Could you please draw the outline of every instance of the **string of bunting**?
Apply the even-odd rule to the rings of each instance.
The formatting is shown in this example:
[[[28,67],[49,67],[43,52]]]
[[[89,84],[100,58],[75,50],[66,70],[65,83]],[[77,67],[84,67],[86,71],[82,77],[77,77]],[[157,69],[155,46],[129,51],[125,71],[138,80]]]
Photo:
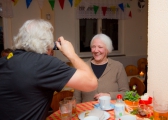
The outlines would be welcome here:
[[[127,19],[128,17],[132,17],[132,15],[129,2],[131,2],[128,0],[84,0],[80,2],[76,8],[76,17],[79,19],[85,18],[94,19],[99,19],[97,18],[106,19]]]
[[[55,1],[57,0],[48,0],[48,1],[50,5],[52,10],[54,10]],[[45,0],[37,0],[39,5],[40,9],[42,9],[44,1]],[[63,9],[64,7],[64,1],[66,0],[59,0],[60,7]],[[26,5],[28,9],[30,5],[32,1],[33,0],[24,0],[26,1]],[[14,4],[15,6],[17,4],[19,0],[11,0]],[[73,4],[73,0],[68,0],[72,8]],[[76,1],[77,4],[80,3],[78,0],[76,0],[77,2]]]
[[[76,16],[78,19],[85,18],[103,18],[120,19],[125,19],[127,16],[132,17],[132,14],[130,8],[129,0],[73,0],[67,0],[70,4],[71,8],[72,7],[74,6],[76,11]],[[20,0],[2,0],[0,3],[2,5],[0,9],[0,16],[5,17],[13,17],[12,5],[5,5],[10,3],[9,2],[9,1],[13,2],[14,6],[16,6],[19,1]],[[42,9],[44,5],[44,0],[37,0],[38,4],[40,9]],[[52,10],[54,10],[55,0],[48,0]],[[60,7],[63,11],[64,7],[65,0],[58,0],[59,2]],[[32,0],[25,0],[27,9],[31,6]],[[9,15],[4,15],[7,13]]]

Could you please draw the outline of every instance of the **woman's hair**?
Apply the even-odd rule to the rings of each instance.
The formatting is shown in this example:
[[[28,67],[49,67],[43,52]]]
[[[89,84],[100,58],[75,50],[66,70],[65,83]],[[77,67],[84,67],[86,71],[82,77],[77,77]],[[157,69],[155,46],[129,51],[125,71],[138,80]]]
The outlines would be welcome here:
[[[111,38],[106,35],[101,33],[102,34],[98,34],[93,37],[90,43],[90,48],[92,45],[92,43],[94,39],[100,39],[105,45],[108,51],[108,53],[112,52],[113,48],[112,40],[110,39]]]
[[[19,30],[19,33],[14,38],[14,44],[13,49],[22,49],[28,51],[30,51],[42,54],[45,53],[47,53],[48,49],[52,49],[54,46],[54,41],[53,32],[54,30],[52,24],[44,20],[40,19],[37,20],[33,19],[35,20],[30,20],[26,21],[23,25]]]

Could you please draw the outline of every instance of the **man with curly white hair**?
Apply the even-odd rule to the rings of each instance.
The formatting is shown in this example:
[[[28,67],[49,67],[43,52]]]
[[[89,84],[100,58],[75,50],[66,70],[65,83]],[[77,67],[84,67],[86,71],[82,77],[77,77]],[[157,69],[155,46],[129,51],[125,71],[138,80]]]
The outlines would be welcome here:
[[[63,38],[64,37],[59,37],[57,41],[55,41],[57,47],[69,60],[73,64],[74,68],[70,67],[64,62],[55,57],[51,56],[51,53],[54,47],[53,27],[50,23],[44,20],[41,19],[37,20],[30,20],[26,21],[20,29],[18,34],[14,38],[14,43],[13,48],[14,52],[10,54],[10,56],[0,58],[0,116],[0,120],[11,120],[45,120],[49,109],[54,91],[58,92],[62,90],[65,85],[72,88],[87,92],[91,91],[97,88],[97,79],[94,74],[90,68],[83,60],[79,58],[74,49],[71,43]]]

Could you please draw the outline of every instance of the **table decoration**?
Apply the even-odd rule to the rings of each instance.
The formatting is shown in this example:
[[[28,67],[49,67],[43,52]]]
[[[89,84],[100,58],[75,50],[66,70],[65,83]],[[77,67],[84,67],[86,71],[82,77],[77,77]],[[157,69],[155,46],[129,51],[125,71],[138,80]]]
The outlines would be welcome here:
[[[139,104],[139,100],[140,96],[139,95],[136,91],[126,91],[125,95],[124,96],[124,101],[126,105],[126,111],[131,112],[133,110],[138,108]]]
[[[140,79],[141,78],[144,78],[144,72],[142,70],[139,74]]]

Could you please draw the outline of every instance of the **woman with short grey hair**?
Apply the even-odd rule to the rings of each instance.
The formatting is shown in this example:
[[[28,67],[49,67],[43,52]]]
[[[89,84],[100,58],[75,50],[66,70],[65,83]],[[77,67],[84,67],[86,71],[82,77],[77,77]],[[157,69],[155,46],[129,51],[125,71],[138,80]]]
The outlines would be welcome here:
[[[90,43],[91,50],[92,54],[93,57],[86,62],[92,69],[96,76],[98,80],[98,85],[97,89],[91,92],[84,92],[77,90],[74,91],[74,96],[76,97],[77,103],[85,102],[90,101],[97,100],[102,96],[111,96],[111,99],[116,99],[116,97],[119,93],[120,94],[124,95],[126,91],[130,90],[129,89],[127,77],[123,64],[117,61],[108,58],[108,54],[111,52],[113,48],[112,41],[107,35],[103,34],[96,34],[92,39]]]

